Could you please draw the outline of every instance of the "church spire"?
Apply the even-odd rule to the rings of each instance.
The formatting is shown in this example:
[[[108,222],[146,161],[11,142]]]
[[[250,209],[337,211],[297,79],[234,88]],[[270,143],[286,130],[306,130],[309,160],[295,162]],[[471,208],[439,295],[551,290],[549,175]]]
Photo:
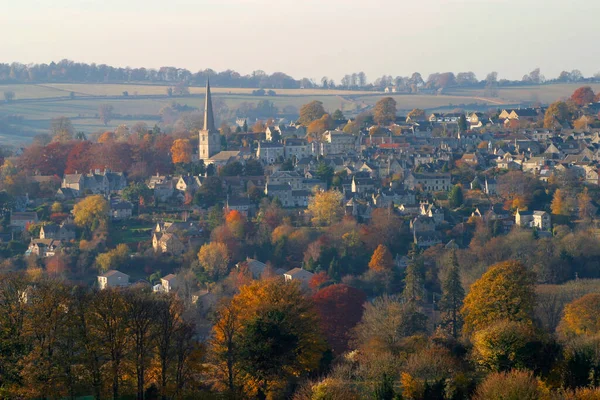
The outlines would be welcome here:
[[[211,132],[217,131],[214,123],[214,117],[212,103],[210,88],[210,84],[207,76],[206,90],[205,99],[204,122],[204,130]]]

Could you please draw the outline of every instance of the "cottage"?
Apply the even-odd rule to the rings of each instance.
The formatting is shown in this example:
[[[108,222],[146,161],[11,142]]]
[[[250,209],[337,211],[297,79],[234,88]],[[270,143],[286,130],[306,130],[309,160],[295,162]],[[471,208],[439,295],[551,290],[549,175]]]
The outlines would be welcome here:
[[[169,274],[162,278],[160,284],[158,284],[153,287],[153,291],[155,292],[168,293],[172,292],[177,289],[178,284],[177,280],[177,276],[174,274]]]
[[[310,280],[314,274],[308,271],[301,268],[294,268],[283,275],[286,282],[293,281],[300,281],[303,286],[307,286]]]
[[[116,270],[110,270],[103,274],[98,276],[97,279],[99,287],[102,290],[109,288],[125,287],[129,286],[129,281],[130,277],[128,275]]]

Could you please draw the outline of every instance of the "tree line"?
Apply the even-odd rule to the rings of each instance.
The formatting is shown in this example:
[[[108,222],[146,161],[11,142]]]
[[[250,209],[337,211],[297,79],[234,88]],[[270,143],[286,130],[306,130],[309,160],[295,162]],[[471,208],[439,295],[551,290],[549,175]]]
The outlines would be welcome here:
[[[343,75],[339,83],[325,76],[317,81],[307,78],[296,79],[282,72],[267,73],[259,69],[245,76],[233,70],[227,70],[218,72],[208,68],[194,73],[186,69],[167,66],[157,69],[145,68],[115,67],[103,64],[91,64],[75,62],[64,58],[62,61],[45,64],[0,63],[0,83],[15,83],[19,82],[32,83],[66,82],[112,83],[135,82],[168,83],[176,84],[184,82],[189,85],[204,86],[209,76],[213,85],[226,87],[278,89],[297,88],[376,89],[382,89],[393,86],[399,91],[416,92],[419,88],[434,89],[443,89],[449,87],[484,87],[495,83],[502,86],[525,84],[536,84],[562,82],[594,82],[600,80],[600,72],[587,78],[578,70],[562,71],[556,79],[546,79],[538,68],[523,76],[521,80],[498,79],[498,72],[490,72],[483,80],[478,80],[473,71],[459,72],[438,72],[430,74],[425,80],[418,71],[409,76],[400,76],[384,75],[369,83],[365,73],[361,71]]]

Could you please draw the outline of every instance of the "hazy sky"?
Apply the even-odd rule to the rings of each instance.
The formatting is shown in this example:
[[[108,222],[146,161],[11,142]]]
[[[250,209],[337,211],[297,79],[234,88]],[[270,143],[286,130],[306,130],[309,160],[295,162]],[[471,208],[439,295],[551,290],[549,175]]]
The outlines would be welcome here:
[[[563,70],[580,69],[586,77],[600,71],[600,0],[255,0],[0,0],[0,62],[46,63],[66,58],[77,61],[103,63],[115,66],[148,67],[172,66],[186,68],[194,72],[208,67],[216,70],[233,69],[243,74],[259,69],[269,72],[282,71],[296,78],[309,77],[318,80],[325,75],[338,81],[346,73],[365,71],[370,81],[384,74],[406,76],[417,70],[426,78],[430,72],[474,71],[481,80],[492,70],[498,71],[500,78],[518,79],[538,66],[547,77],[555,77]]]

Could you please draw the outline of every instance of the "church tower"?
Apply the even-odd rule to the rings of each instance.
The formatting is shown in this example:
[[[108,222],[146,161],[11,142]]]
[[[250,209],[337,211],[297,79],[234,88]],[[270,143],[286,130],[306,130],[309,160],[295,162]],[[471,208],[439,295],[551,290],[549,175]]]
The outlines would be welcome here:
[[[210,163],[206,162],[213,156],[221,151],[221,147],[220,132],[215,128],[214,118],[210,88],[210,84],[208,78],[207,79],[205,100],[204,121],[203,129],[199,133],[199,159],[204,161],[205,165]]]

